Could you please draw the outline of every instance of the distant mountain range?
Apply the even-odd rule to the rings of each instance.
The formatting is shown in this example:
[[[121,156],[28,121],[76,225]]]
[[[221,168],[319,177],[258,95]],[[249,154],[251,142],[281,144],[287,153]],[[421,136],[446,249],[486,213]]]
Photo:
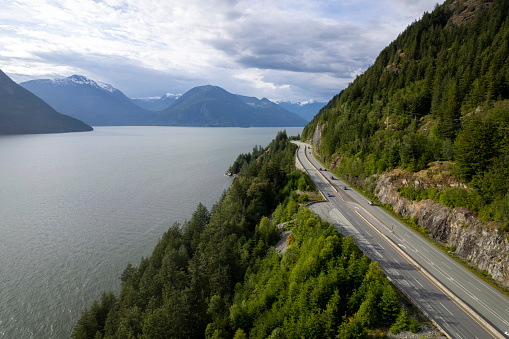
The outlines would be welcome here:
[[[303,102],[278,101],[277,101],[276,103],[280,106],[289,111],[297,114],[301,117],[309,121],[311,121],[320,110],[322,108],[328,103],[326,102],[319,102],[315,101]]]
[[[45,79],[28,81],[19,84],[44,100],[58,111],[70,115],[94,126],[122,125],[199,126],[230,127],[283,127],[304,126],[309,122],[297,114],[289,111],[265,98],[260,100],[256,98],[233,94],[219,87],[211,85],[196,87],[181,95],[165,95],[160,98],[138,99],[129,99],[120,91],[107,84],[100,83],[79,75],[74,75],[68,78],[52,80]]]
[[[92,127],[72,117],[58,113],[51,106],[35,95],[17,84],[13,81],[4,73],[0,69],[0,134],[22,134],[55,133],[91,131]]]
[[[296,114],[308,121],[312,120],[322,107],[326,105],[326,102],[319,102],[315,101],[301,102],[277,101],[276,104],[288,111]],[[175,94],[167,93],[161,97],[149,98],[132,98],[131,101],[140,107],[154,112],[163,110],[171,106],[178,98],[182,96],[181,94]]]
[[[30,91],[44,100],[56,110],[60,112],[74,117],[94,126],[121,125],[146,125],[154,113],[144,109],[136,105],[120,91],[107,84],[99,83],[79,75],[74,75],[67,78],[51,80],[47,79],[34,80],[21,83],[20,85]]]
[[[132,102],[142,108],[147,110],[154,111],[154,112],[163,110],[167,108],[181,96],[181,94],[175,94],[167,93],[161,97],[153,98],[131,98]]]
[[[308,122],[296,114],[286,110],[265,98],[261,100],[256,98],[232,94],[217,86],[206,85],[193,88],[180,97],[168,108],[158,113],[152,120],[153,125],[194,126],[235,127],[281,127],[304,126]]]

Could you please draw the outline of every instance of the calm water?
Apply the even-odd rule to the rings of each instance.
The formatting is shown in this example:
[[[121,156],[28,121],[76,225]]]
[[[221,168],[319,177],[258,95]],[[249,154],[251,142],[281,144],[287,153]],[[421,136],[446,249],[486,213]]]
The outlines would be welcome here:
[[[142,256],[148,256],[162,234],[175,222],[180,222],[190,218],[199,201],[210,209],[232,181],[223,174],[240,153],[250,152],[255,145],[266,146],[275,136],[279,128],[192,128],[170,127],[98,127],[94,132],[44,135],[0,136],[0,338],[69,338],[74,324],[84,309],[105,290],[120,291],[120,274],[129,262],[137,264]],[[286,128],[289,135],[301,133],[302,128]]]

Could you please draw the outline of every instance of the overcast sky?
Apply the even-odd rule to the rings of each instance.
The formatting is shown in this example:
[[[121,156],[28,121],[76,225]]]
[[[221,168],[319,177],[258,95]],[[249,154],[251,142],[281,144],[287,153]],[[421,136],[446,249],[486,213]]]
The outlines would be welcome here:
[[[380,51],[398,36],[411,22],[419,19],[425,11],[431,12],[438,0],[279,0],[268,1],[246,0],[0,0],[0,68],[16,82],[42,78],[62,78],[75,74],[83,75],[93,80],[109,83],[130,97],[145,97],[160,96],[166,93],[183,93],[195,86],[210,84],[220,86],[232,93],[276,100],[305,101],[311,99],[327,102],[373,62]]]

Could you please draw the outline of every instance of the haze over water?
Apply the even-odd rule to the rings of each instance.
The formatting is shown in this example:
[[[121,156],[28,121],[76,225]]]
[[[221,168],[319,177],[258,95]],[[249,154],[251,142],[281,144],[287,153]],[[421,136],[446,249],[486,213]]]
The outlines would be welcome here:
[[[120,275],[127,263],[138,264],[142,256],[148,257],[161,235],[175,222],[181,222],[190,218],[198,203],[202,202],[209,210],[231,183],[232,179],[223,175],[240,153],[250,152],[255,145],[266,146],[282,128],[197,128],[175,127],[96,127],[94,132],[61,134],[6,136],[0,138],[0,338],[69,338],[73,327],[82,310],[105,290],[120,291]],[[303,128],[286,128],[288,135],[297,135]]]

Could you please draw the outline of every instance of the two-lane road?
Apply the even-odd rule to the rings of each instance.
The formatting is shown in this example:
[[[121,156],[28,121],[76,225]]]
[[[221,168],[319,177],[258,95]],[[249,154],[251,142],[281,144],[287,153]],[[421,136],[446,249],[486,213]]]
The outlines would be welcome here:
[[[509,338],[509,299],[458,264],[410,229],[405,226],[382,209],[368,204],[368,200],[327,171],[320,171],[321,164],[313,157],[310,145],[298,142],[297,159],[328,201],[310,205],[309,208],[334,225],[341,233],[354,236],[361,249],[373,260],[379,262],[386,275],[433,321],[451,338]]]

